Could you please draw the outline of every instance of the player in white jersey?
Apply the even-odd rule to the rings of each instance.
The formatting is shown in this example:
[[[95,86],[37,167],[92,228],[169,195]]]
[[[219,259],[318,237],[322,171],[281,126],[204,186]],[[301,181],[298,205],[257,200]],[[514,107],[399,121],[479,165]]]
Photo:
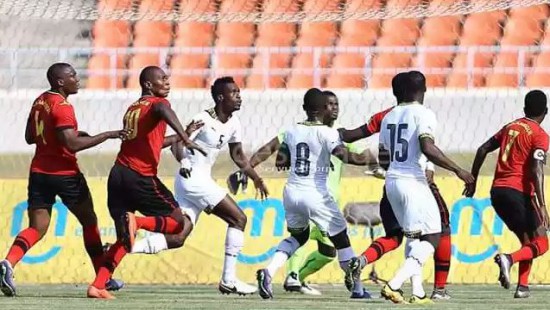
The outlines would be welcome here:
[[[237,257],[244,244],[244,231],[247,220],[246,216],[233,199],[228,195],[226,190],[218,185],[211,176],[211,170],[221,149],[228,145],[231,158],[240,169],[254,181],[254,185],[264,199],[269,193],[262,180],[251,166],[248,159],[243,151],[241,141],[241,124],[234,112],[239,110],[241,105],[240,89],[231,77],[223,77],[216,80],[211,88],[211,92],[216,106],[200,113],[193,117],[194,122],[203,123],[203,126],[191,134],[190,138],[208,152],[207,156],[183,148],[180,143],[173,145],[172,150],[177,160],[181,162],[181,170],[176,174],[175,183],[175,196],[181,209],[189,220],[186,224],[182,233],[177,235],[152,235],[135,243],[132,253],[157,253],[163,250],[181,247],[197,222],[200,214],[203,210],[208,214],[213,214],[225,221],[228,225],[225,243],[225,256],[221,280],[218,287],[221,292],[227,294],[233,293],[242,295],[256,293],[256,288],[241,281],[236,276],[236,269]]]
[[[350,155],[340,139],[338,131],[323,124],[327,108],[327,97],[318,89],[314,88],[307,91],[304,97],[304,109],[307,114],[307,121],[297,124],[284,131],[278,158],[282,157],[281,153],[285,153],[284,157],[288,159],[287,164],[283,165],[278,161],[278,167],[285,166],[291,170],[283,192],[283,201],[287,226],[291,236],[283,240],[279,245],[269,265],[264,269],[258,270],[257,275],[259,293],[263,299],[273,298],[273,293],[271,281],[277,270],[285,264],[289,257],[309,239],[310,230],[309,225],[311,220],[325,234],[329,237],[337,251],[340,264],[343,268],[347,268],[349,261],[354,255],[347,232],[347,224],[334,199],[328,190],[327,181],[330,165],[330,156],[334,155],[346,163],[358,165],[366,165],[368,160],[358,161]],[[356,285],[356,289],[363,293],[360,280]]]
[[[382,296],[396,303],[405,303],[401,288],[402,284],[410,278],[412,282],[412,292],[411,303],[431,303],[430,299],[426,297],[422,284],[422,268],[427,259],[432,255],[439,242],[441,227],[441,222],[438,207],[425,176],[425,167],[428,160],[441,167],[454,172],[468,186],[473,185],[474,179],[470,173],[462,169],[444,155],[442,151],[434,144],[435,130],[437,124],[435,114],[423,105],[426,83],[424,75],[417,71],[407,72],[407,77],[404,81],[404,93],[403,100],[390,112],[385,117],[382,122],[380,136],[380,160],[389,156],[389,168],[386,174],[385,187],[388,199],[405,236],[414,240],[409,243],[410,250],[404,264],[382,290]]]

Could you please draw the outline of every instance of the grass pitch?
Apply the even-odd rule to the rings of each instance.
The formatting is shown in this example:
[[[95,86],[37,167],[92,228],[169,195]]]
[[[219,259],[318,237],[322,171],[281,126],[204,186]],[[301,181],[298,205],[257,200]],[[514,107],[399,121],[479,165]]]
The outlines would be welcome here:
[[[218,309],[222,310],[267,309],[383,309],[399,308],[406,309],[419,309],[423,308],[438,309],[548,309],[547,297],[550,287],[531,287],[532,298],[519,300],[513,298],[513,290],[506,291],[497,285],[450,285],[449,289],[453,299],[449,301],[441,301],[429,306],[395,305],[382,299],[374,299],[369,301],[348,299],[349,293],[341,286],[324,285],[319,287],[324,295],[313,297],[283,292],[281,286],[275,284],[275,299],[264,301],[257,295],[242,297],[233,295],[229,296],[219,294],[215,286],[198,286],[194,285],[184,286],[131,285],[116,294],[117,299],[112,301],[98,300],[92,300],[85,298],[86,285],[31,285],[18,287],[19,296],[15,298],[0,297],[0,309],[108,309],[112,310],[121,309]],[[379,294],[381,286],[367,285],[371,292]],[[410,292],[410,288],[405,287],[406,294]],[[425,287],[430,288],[427,283]]]

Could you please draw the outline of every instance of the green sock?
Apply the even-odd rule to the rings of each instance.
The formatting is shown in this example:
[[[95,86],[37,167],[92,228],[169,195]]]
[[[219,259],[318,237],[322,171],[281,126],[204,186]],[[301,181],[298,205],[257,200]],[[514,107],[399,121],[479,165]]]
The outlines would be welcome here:
[[[288,259],[287,264],[287,274],[294,272],[298,275],[301,266],[304,260],[306,254],[306,250],[305,247],[301,247]]]
[[[305,261],[303,266],[299,269],[299,279],[301,283],[310,275],[315,273],[321,269],[326,265],[332,261],[336,257],[329,257],[322,254],[318,251],[314,251],[309,255]]]

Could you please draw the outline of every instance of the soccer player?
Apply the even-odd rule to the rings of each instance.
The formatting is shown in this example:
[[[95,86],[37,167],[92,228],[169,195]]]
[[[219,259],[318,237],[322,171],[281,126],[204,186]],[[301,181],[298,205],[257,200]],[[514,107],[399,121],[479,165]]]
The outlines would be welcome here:
[[[137,229],[170,234],[177,234],[190,226],[190,219],[183,215],[172,194],[156,176],[162,148],[171,145],[180,139],[185,146],[206,155],[203,149],[190,140],[166,98],[170,90],[170,83],[167,75],[160,67],[148,66],[141,71],[139,80],[142,91],[141,97],[128,108],[124,116],[124,128],[129,131],[129,135],[122,143],[114,165],[111,170],[108,181],[108,207],[115,224],[117,235],[117,242],[110,247],[94,281],[88,288],[87,294],[88,298],[113,299],[111,294],[105,290],[105,282],[112,274],[124,256],[132,250]],[[177,136],[165,137],[167,124],[176,132]],[[139,211],[145,217],[135,217],[134,211]]]
[[[548,249],[548,239],[546,233],[549,224],[544,194],[544,176],[543,167],[545,163],[549,144],[549,137],[540,125],[547,114],[547,97],[541,90],[535,90],[530,92],[525,96],[524,111],[525,117],[517,119],[503,127],[500,131],[478,148],[472,168],[472,173],[477,180],[479,173],[487,154],[499,148],[498,159],[491,191],[491,202],[497,214],[518,238],[522,248],[510,254],[497,254],[494,259],[500,269],[499,280],[502,286],[507,290],[510,286],[510,268],[515,263],[519,263],[518,284],[514,298],[526,298],[530,296],[528,280],[532,264],[532,260],[546,253]],[[471,198],[475,192],[475,186],[465,194]]]
[[[435,114],[423,105],[426,83],[424,75],[417,71],[410,71],[406,76],[402,101],[387,114],[382,121],[380,135],[381,163],[389,156],[389,167],[386,175],[385,188],[388,200],[401,227],[405,236],[414,240],[409,243],[410,251],[404,263],[393,278],[384,287],[381,293],[385,298],[397,303],[405,303],[401,287],[406,280],[411,279],[412,283],[412,296],[408,302],[412,303],[426,304],[432,302],[425,294],[422,284],[422,268],[429,256],[433,254],[439,242],[441,230],[441,220],[437,203],[427,181],[423,165],[427,159],[437,165],[453,172],[468,185],[473,184],[474,178],[470,173],[462,169],[444,155],[442,151],[434,144],[436,121]]]
[[[438,205],[441,219],[442,230],[440,240],[434,254],[435,269],[434,278],[434,289],[430,299],[451,299],[446,289],[447,279],[450,268],[451,256],[451,233],[448,208],[440,193],[438,188],[434,181],[434,167],[432,162],[422,163],[431,190]],[[363,269],[367,264],[371,264],[377,261],[386,253],[393,251],[401,245],[404,236],[403,231],[396,218],[387,197],[385,189],[383,189],[383,194],[380,204],[380,213],[384,230],[386,235],[375,240],[359,257],[359,264],[350,268],[350,272],[357,272],[357,268]],[[341,131],[342,137],[345,142],[353,142],[359,139],[368,137],[376,133],[380,132],[381,123],[384,118],[394,107],[376,113],[371,117],[368,123],[352,130],[345,130]],[[392,80],[392,85],[393,93],[398,103],[404,102],[403,96],[409,75],[406,73],[399,73]]]
[[[310,233],[310,240],[317,241],[318,249],[305,257],[305,248],[301,248],[294,253],[288,260],[288,273],[284,283],[285,290],[298,292],[309,295],[321,295],[321,292],[316,289],[309,286],[305,281],[308,276],[314,274],[336,258],[336,250],[326,235],[323,235],[317,226],[313,226]],[[335,156],[331,156],[331,167],[328,177],[328,189],[338,206],[339,205],[340,195],[340,182],[343,169],[342,161]],[[284,130],[281,133],[259,149],[251,158],[251,164],[254,168],[278,150],[283,139]],[[339,111],[339,101],[336,95],[330,91],[322,91],[327,98],[327,113],[324,119],[323,123],[332,128],[340,128],[341,126],[335,123],[338,117]],[[355,156],[356,160],[360,161],[370,155],[366,152],[360,153],[358,147],[353,144],[344,144],[346,148],[350,151],[350,156]],[[352,294],[353,298],[363,298],[371,296],[367,293],[359,295]],[[235,172],[232,176],[239,173]]]
[[[192,121],[204,123],[204,126],[193,133],[191,139],[206,150],[210,154],[206,157],[183,148],[179,145],[175,145],[172,149],[177,160],[181,162],[182,170],[190,172],[188,176],[176,175],[175,186],[175,193],[179,206],[191,220],[192,225],[179,234],[173,235],[152,235],[137,242],[133,249],[133,253],[145,253],[150,254],[157,253],[163,250],[181,247],[195,225],[202,211],[208,214],[214,214],[228,224],[225,242],[225,257],[221,280],[218,287],[220,292],[227,294],[233,293],[243,295],[255,293],[257,288],[240,281],[236,276],[236,269],[237,257],[244,245],[244,231],[247,221],[246,216],[233,199],[228,195],[227,191],[219,186],[211,176],[211,170],[221,149],[228,145],[231,158],[235,163],[246,175],[252,179],[262,198],[267,197],[268,191],[263,181],[258,175],[250,164],[242,148],[241,125],[239,119],[234,113],[240,110],[241,104],[240,90],[232,77],[223,77],[217,79],[211,87],[211,93],[215,106],[194,116]]]
[[[269,265],[264,269],[258,270],[257,275],[259,294],[264,299],[272,298],[273,294],[271,280],[277,271],[295,251],[308,241],[310,233],[309,222],[313,221],[322,233],[326,234],[337,250],[340,266],[345,270],[354,255],[347,232],[347,224],[334,199],[328,190],[327,179],[330,168],[330,158],[332,154],[344,162],[359,165],[367,165],[367,160],[355,161],[341,142],[337,131],[323,124],[326,113],[327,97],[318,89],[314,88],[307,91],[304,97],[304,109],[307,115],[307,121],[296,124],[289,129],[284,131],[281,146],[279,153],[285,153],[288,164],[277,163],[278,167],[289,165],[290,173],[283,194],[283,202],[285,209],[285,216],[290,236],[280,243]],[[359,280],[358,283],[347,283],[348,289],[354,287],[357,294],[364,295],[362,285]]]
[[[69,96],[78,92],[79,86],[79,79],[73,67],[66,63],[55,63],[47,69],[47,78],[51,88],[39,96],[34,102],[26,124],[25,139],[27,143],[36,145],[35,154],[31,162],[28,187],[28,206],[29,226],[18,234],[5,259],[0,262],[0,288],[6,296],[16,296],[16,286],[13,280],[13,268],[34,245],[45,236],[50,222],[52,209],[56,196],[60,197],[62,201],[75,216],[83,227],[84,246],[97,273],[104,256],[103,249],[92,199],[85,177],[80,171],[75,153],[95,146],[109,139],[126,138],[126,130],[107,131],[91,137],[84,132],[79,131],[73,107],[67,100]],[[114,289],[120,288],[121,284],[105,278],[102,284]]]

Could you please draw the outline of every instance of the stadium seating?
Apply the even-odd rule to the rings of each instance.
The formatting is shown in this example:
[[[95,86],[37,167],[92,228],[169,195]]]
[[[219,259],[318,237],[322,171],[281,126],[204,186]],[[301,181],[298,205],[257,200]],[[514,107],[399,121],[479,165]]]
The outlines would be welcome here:
[[[136,72],[144,65],[166,65],[172,70],[172,85],[177,88],[201,88],[207,86],[213,77],[226,74],[233,75],[241,86],[251,88],[305,88],[313,86],[335,88],[387,88],[394,73],[413,67],[425,72],[429,87],[489,87],[550,86],[550,73],[546,69],[550,64],[549,51],[516,52],[516,46],[550,46],[550,23],[546,22],[550,14],[550,8],[547,4],[463,15],[416,18],[390,18],[407,7],[425,8],[436,13],[457,2],[450,0],[302,0],[298,6],[294,0],[196,0],[143,0],[135,10],[140,14],[161,14],[176,7],[182,16],[205,13],[266,14],[336,12],[351,17],[358,11],[383,8],[388,16],[382,20],[358,20],[351,18],[336,22],[331,21],[292,23],[279,22],[269,23],[220,22],[216,24],[197,21],[191,22],[149,21],[97,20],[92,27],[94,53],[88,63],[89,73],[87,88],[120,88],[124,86],[123,75],[117,73],[129,70],[130,74],[126,87],[137,88]],[[175,48],[168,56],[152,50],[128,55],[120,54],[113,56],[101,51],[105,48],[146,47],[171,47]],[[98,7],[100,12],[107,12],[131,6],[131,0],[99,0]],[[210,53],[213,47],[226,48],[225,52]],[[359,48],[377,47],[376,53]],[[116,78],[112,75],[113,69],[117,72]]]

